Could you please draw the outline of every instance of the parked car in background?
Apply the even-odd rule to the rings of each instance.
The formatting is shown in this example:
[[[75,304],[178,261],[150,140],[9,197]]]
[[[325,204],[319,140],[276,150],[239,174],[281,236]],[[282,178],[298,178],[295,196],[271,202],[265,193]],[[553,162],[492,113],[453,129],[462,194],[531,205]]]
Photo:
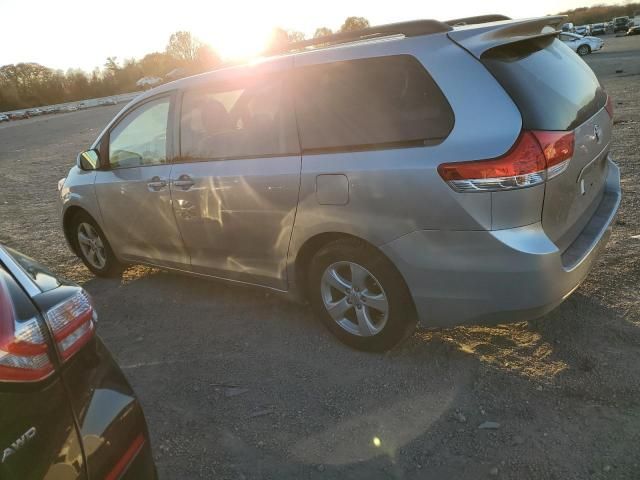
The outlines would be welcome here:
[[[44,113],[41,109],[37,108],[35,108],[27,110],[28,115],[31,116],[39,116],[43,114]]]
[[[591,26],[591,35],[601,35],[606,34],[606,24],[604,23],[597,23],[592,25]]]
[[[13,112],[8,114],[11,120],[15,120],[24,119],[30,118],[30,117],[27,111],[19,111],[17,112]]]
[[[626,32],[628,30],[629,26],[630,20],[628,16],[623,16],[621,17],[617,17],[612,20],[614,33],[616,33],[622,31]]]
[[[569,22],[568,23],[564,23],[561,28],[561,31],[566,32],[574,32],[575,30],[574,24]]]
[[[116,105],[117,103],[114,99],[110,98],[108,99],[104,99],[99,102],[99,105],[107,106],[112,105]]]
[[[560,33],[559,36],[560,40],[562,41],[581,56],[583,56],[603,48],[605,42],[601,38],[590,36],[581,36],[577,34],[567,33]]]
[[[69,105],[65,107],[63,107],[63,111],[70,112],[76,111],[79,109],[75,106],[73,105]]]
[[[591,35],[591,31],[589,25],[583,25],[575,27],[574,33],[575,33],[582,36],[586,36]]]
[[[97,316],[89,296],[82,288],[57,277],[34,260],[0,244],[0,411],[0,477],[4,480],[78,479],[95,478],[106,479],[151,480],[156,478],[146,422],[139,402],[122,372],[95,332]]]
[[[10,119],[8,115],[0,113],[0,122],[6,122],[10,121]]]
[[[629,29],[626,35],[630,36],[635,35],[640,35],[640,26],[634,26],[630,28]]]
[[[431,327],[473,322],[518,321],[541,316],[562,302],[583,281],[601,252],[621,199],[619,170],[611,158],[612,104],[592,70],[555,33],[565,16],[475,24],[467,18],[461,27],[427,20],[387,25],[290,44],[293,51],[319,45],[316,49],[178,80],[140,95],[116,116],[58,185],[62,228],[72,250],[95,275],[118,276],[126,263],[143,263],[192,274],[256,285],[306,298],[326,327],[344,343],[365,350],[387,350],[413,332],[418,318]]]

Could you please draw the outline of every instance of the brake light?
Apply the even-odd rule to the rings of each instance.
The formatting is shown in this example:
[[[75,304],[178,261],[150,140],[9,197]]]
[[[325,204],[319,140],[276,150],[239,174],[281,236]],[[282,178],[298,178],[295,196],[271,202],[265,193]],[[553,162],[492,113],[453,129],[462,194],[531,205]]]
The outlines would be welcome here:
[[[606,97],[608,98],[607,99],[606,103],[605,108],[609,115],[612,120],[614,117],[614,109],[612,99],[610,95]]]
[[[10,293],[4,280],[0,276],[0,381],[15,382],[33,382],[42,380],[48,377],[54,369],[48,354],[48,348],[40,320],[34,317],[26,321],[18,321]]]
[[[574,151],[574,136],[572,132],[523,131],[509,152],[502,156],[494,159],[448,163],[439,165],[438,172],[451,188],[459,192],[485,192],[510,190],[529,187],[541,184],[566,170]]]
[[[51,330],[60,355],[63,361],[68,359],[93,337],[95,328],[94,319],[94,310],[88,295],[84,290],[80,290],[70,298],[48,310],[45,316],[48,324]]]
[[[564,172],[568,166],[574,151],[575,137],[574,132],[538,131],[534,131],[533,133],[542,149],[546,162],[547,181],[548,180]]]

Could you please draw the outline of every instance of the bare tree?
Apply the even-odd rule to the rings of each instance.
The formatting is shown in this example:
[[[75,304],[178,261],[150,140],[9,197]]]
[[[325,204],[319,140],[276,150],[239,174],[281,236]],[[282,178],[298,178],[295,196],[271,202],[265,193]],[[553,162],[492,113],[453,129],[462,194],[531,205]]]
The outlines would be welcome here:
[[[113,56],[109,57],[108,56],[104,65],[105,69],[109,72],[113,74],[114,73],[119,69],[119,67],[117,63],[117,57]]]
[[[295,31],[291,30],[287,32],[288,41],[291,42],[296,42],[305,40],[305,34],[299,31]]]
[[[188,62],[192,62],[196,60],[198,48],[202,45],[190,32],[184,31],[179,31],[174,33],[170,37],[169,42],[166,48],[166,52],[176,58]]]
[[[333,34],[333,32],[330,28],[324,27],[320,27],[318,28],[317,28],[314,34],[314,38],[316,38]]]
[[[370,23],[367,19],[363,17],[358,17],[352,16],[348,17],[340,28],[340,32],[354,31],[359,30],[370,27]]]

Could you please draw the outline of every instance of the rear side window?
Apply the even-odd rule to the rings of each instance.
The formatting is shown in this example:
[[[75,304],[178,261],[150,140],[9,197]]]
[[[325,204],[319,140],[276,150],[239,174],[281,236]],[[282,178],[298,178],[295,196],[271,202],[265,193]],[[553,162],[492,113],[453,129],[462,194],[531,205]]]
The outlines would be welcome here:
[[[490,70],[517,105],[522,115],[524,128],[546,130],[571,130],[583,123],[606,105],[606,94],[590,67],[574,52],[561,41],[554,37],[548,37],[519,42],[491,49],[482,55],[482,62]]]
[[[181,119],[181,161],[279,156],[299,153],[299,149],[292,106],[285,87],[285,81],[282,75],[260,76],[240,79],[222,84],[213,84],[206,88],[184,92]]]
[[[401,146],[420,146],[441,143],[448,135],[453,127],[454,117],[452,109],[441,91],[417,59],[408,55],[400,55],[331,63],[298,68],[295,77],[296,108],[301,145],[303,151],[342,151]]]

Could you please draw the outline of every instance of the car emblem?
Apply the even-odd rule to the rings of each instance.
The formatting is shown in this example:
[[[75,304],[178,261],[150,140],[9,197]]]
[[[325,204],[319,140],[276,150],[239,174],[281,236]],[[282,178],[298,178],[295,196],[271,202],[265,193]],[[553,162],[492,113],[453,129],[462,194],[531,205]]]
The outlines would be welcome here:
[[[600,126],[596,124],[594,126],[594,136],[597,144],[598,142],[598,145],[601,141],[602,134],[602,130]]]
[[[4,463],[8,458],[22,448],[37,435],[36,427],[32,427],[24,433],[18,438],[9,446],[3,451],[0,463]]]

